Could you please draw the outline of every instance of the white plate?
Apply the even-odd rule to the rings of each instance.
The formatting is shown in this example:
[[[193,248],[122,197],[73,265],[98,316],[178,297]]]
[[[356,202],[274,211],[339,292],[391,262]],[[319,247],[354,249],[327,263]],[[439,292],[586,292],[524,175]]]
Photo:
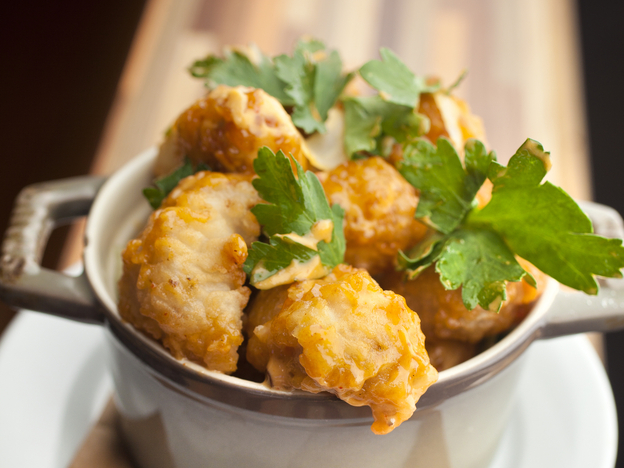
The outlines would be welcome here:
[[[91,425],[98,417],[110,395],[112,384],[110,377],[106,370],[103,329],[96,325],[88,325],[32,312],[20,312],[6,331],[0,343],[0,467],[23,468],[67,468]]]
[[[80,324],[32,312],[22,312],[10,326],[0,343],[0,467],[23,468],[66,468],[90,427],[100,413],[111,391],[111,380],[106,370],[103,354],[103,330],[97,326]],[[512,419],[490,468],[614,468],[617,448],[617,425],[613,397],[604,369],[585,336],[575,336],[535,343],[531,346]]]
[[[511,422],[504,435],[494,460],[489,468],[614,468],[616,459],[618,436],[616,410],[612,391],[604,368],[589,340],[583,335],[534,342],[529,349],[524,373],[519,384],[519,397],[512,414]]]

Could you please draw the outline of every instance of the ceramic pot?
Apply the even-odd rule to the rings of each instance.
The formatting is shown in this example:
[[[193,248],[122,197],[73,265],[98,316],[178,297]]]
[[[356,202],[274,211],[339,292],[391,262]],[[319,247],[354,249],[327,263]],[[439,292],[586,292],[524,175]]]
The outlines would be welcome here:
[[[511,413],[516,385],[522,369],[524,351],[534,340],[588,331],[608,331],[624,328],[624,291],[619,280],[604,280],[599,296],[564,291],[552,280],[525,320],[498,343],[468,361],[440,373],[439,380],[423,395],[412,418],[388,435],[378,436],[369,431],[372,420],[369,407],[353,407],[330,395],[277,391],[261,384],[209,371],[189,362],[177,361],[160,345],[121,320],[117,310],[117,281],[121,274],[121,252],[127,241],[139,231],[151,210],[140,190],[150,184],[156,151],[151,149],[137,157],[108,179],[85,177],[39,184],[25,188],[16,201],[13,218],[4,240],[0,282],[0,299],[11,305],[105,326],[110,366],[114,378],[116,403],[122,417],[121,429],[136,462],[142,468],[259,467],[408,467],[467,468],[487,466]],[[84,273],[76,278],[42,268],[39,263],[51,228],[61,222],[88,214],[84,255]],[[613,209],[583,202],[582,207],[592,219],[597,232],[608,237],[624,237],[621,217]]]

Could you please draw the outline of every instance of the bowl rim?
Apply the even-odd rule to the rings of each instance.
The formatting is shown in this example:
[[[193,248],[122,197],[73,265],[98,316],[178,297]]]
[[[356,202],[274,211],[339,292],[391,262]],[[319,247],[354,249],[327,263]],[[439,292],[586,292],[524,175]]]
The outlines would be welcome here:
[[[263,383],[253,382],[206,369],[188,360],[175,358],[158,342],[138,331],[119,316],[114,296],[106,285],[104,263],[98,253],[101,243],[106,241],[99,235],[110,211],[109,199],[139,174],[150,175],[157,153],[157,148],[153,147],[144,151],[124,165],[105,182],[96,196],[88,217],[85,232],[84,266],[87,278],[96,296],[103,306],[107,325],[117,343],[137,357],[160,383],[201,401],[216,401],[262,413],[309,419],[329,419],[370,418],[370,410],[366,407],[352,407],[328,393],[314,394],[302,391],[278,391]],[[417,406],[417,412],[436,406],[454,396],[487,382],[514,362],[538,335],[549,309],[559,290],[558,283],[550,278],[545,289],[523,321],[497,343],[469,360],[439,373],[438,381],[431,386],[420,399]],[[140,187],[135,191],[140,197]]]

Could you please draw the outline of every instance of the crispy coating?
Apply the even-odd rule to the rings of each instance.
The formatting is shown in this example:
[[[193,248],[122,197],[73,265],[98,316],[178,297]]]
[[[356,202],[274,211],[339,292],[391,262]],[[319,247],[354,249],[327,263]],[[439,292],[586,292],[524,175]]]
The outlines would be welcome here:
[[[185,155],[195,163],[205,162],[212,170],[223,172],[254,173],[253,161],[261,147],[268,146],[274,153],[281,149],[286,154],[291,153],[305,169],[307,165],[307,148],[303,138],[293,124],[290,117],[278,101],[261,89],[220,85],[213,90],[182,113],[168,132],[160,149],[155,169],[156,175],[164,175],[183,162]]]
[[[243,286],[246,277],[241,267],[247,256],[247,245],[258,237],[260,228],[250,209],[260,200],[250,181],[250,176],[201,172],[182,180],[164,201],[161,208],[152,213],[144,230],[137,238],[129,242],[123,254],[123,275],[119,283],[120,294],[119,307],[121,316],[142,331],[163,343],[176,358],[185,358],[205,365],[208,369],[229,373],[235,371],[238,357],[237,348],[242,342],[242,312],[248,301],[250,290]]]
[[[370,405],[375,420],[371,428],[377,435],[390,432],[413,414],[417,400],[437,378],[437,371],[430,365],[417,315],[407,307],[404,299],[390,291],[383,291],[365,270],[339,265],[324,279],[303,281],[292,285],[280,311],[268,322],[255,328],[255,336],[266,348],[267,355],[266,370],[274,387],[284,389],[295,388],[313,392],[329,391],[353,406]],[[262,366],[264,357],[256,358],[248,352],[248,359],[252,364]]]
[[[445,290],[433,266],[426,269],[415,280],[405,280],[403,274],[398,272],[386,275],[380,281],[383,287],[394,291],[404,297],[409,307],[418,313],[425,336],[432,340],[457,340],[470,343],[476,343],[487,337],[503,332],[519,322],[525,312],[524,305],[534,300],[542,290],[545,283],[545,275],[525,262],[523,266],[539,281],[537,290],[523,281],[507,283],[507,299],[498,313],[489,311],[478,306],[472,310],[466,309],[461,298],[461,289]]]
[[[414,219],[414,215],[418,201],[415,189],[399,174],[397,170],[380,157],[372,157],[367,159],[350,161],[339,166],[331,171],[319,175],[330,204],[338,204],[345,209],[344,230],[346,242],[345,262],[360,268],[368,270],[371,275],[376,275],[394,266],[399,249],[404,250],[418,242],[425,235],[426,227]]]
[[[248,338],[246,356],[247,360],[258,370],[265,372],[267,367],[270,355],[268,347],[253,333],[257,326],[265,324],[274,318],[281,310],[285,301],[288,297],[288,292],[291,284],[286,285],[281,285],[270,289],[260,290],[254,296],[245,310],[247,318],[244,329]]]

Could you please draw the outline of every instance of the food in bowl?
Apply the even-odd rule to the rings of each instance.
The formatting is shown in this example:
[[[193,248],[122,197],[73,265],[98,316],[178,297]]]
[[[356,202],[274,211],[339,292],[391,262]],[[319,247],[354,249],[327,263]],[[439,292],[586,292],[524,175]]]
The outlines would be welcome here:
[[[413,75],[392,52],[382,49],[383,62],[370,61],[357,72],[376,92],[364,95],[348,85],[354,74],[343,72],[339,57],[316,41],[300,41],[293,55],[270,58],[237,50],[196,63],[191,71],[208,79],[209,94],[182,114],[165,136],[155,167],[156,187],[146,191],[155,209],[143,231],[124,250],[119,307],[121,317],[164,345],[174,355],[223,373],[234,373],[241,360],[251,363],[275,388],[328,392],[355,406],[370,405],[374,416],[373,433],[388,434],[413,414],[418,399],[437,378],[437,372],[463,361],[523,319],[547,274],[572,287],[594,294],[598,290],[594,275],[620,276],[624,255],[621,242],[592,235],[589,220],[565,192],[542,180],[550,165],[549,156],[537,142],[528,139],[504,167],[485,146],[480,125],[464,103],[451,96],[452,88]],[[336,138],[330,124],[331,110],[343,122],[337,150],[327,151],[327,139]],[[238,356],[243,344],[247,355]]]

